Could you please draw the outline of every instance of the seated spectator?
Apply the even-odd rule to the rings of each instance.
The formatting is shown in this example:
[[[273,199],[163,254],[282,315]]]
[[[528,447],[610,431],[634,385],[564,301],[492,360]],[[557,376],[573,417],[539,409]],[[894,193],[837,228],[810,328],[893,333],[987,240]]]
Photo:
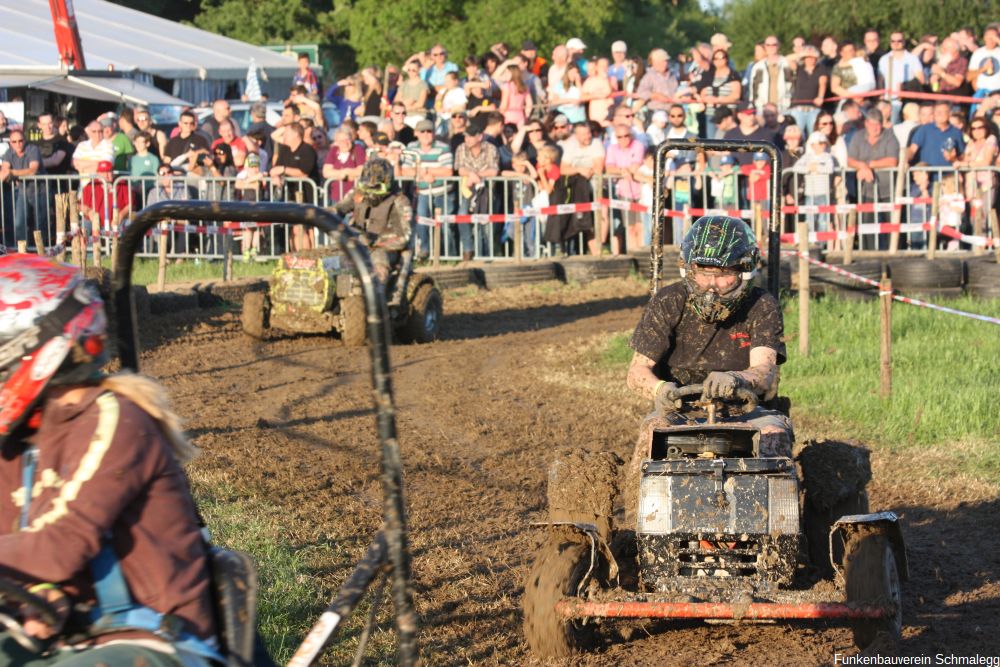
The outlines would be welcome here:
[[[94,230],[103,229],[117,231],[120,225],[131,215],[131,193],[128,183],[121,179],[117,184],[113,184],[113,162],[103,161],[97,165],[97,178],[88,182],[81,191],[80,202],[80,213],[84,219],[92,224]]]
[[[591,179],[602,174],[604,170],[605,152],[603,145],[594,139],[592,130],[589,123],[581,122],[574,125],[573,136],[563,144],[563,154],[560,169],[566,194],[565,200],[557,203],[588,203],[593,201],[594,196]],[[577,235],[582,233],[587,241],[591,254],[598,257],[601,253],[602,240],[595,235],[594,224],[594,214],[589,211],[554,216],[562,229],[561,237],[565,239],[575,239]]]
[[[417,194],[416,216],[424,218],[436,218],[440,215],[452,215],[455,210],[455,193],[445,178],[453,176],[454,172],[453,166],[454,161],[449,145],[435,138],[433,122],[425,119],[417,123],[416,131],[417,139],[407,147],[408,151],[404,156],[400,173],[402,177],[415,179]],[[416,258],[421,261],[427,260],[431,252],[431,227],[417,223],[414,237]],[[458,238],[445,239],[447,255],[447,246],[458,247]]]

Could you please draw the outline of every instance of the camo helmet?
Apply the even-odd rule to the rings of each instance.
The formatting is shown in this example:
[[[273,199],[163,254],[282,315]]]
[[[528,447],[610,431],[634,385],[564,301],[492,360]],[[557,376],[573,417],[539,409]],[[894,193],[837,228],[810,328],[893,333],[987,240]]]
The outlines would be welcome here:
[[[83,277],[78,268],[39,256],[19,254],[0,257],[0,444],[29,418],[51,386],[89,382],[101,376],[103,366],[108,360],[106,341],[107,322],[102,301],[95,287]]]
[[[378,203],[391,193],[394,175],[392,165],[387,160],[377,157],[372,157],[366,162],[360,175],[355,185],[359,193],[363,195],[366,200]]]
[[[688,290],[688,304],[706,322],[723,322],[735,312],[751,290],[759,259],[759,252],[754,233],[742,219],[726,216],[705,216],[696,220],[682,242],[680,271]],[[735,282],[720,289],[718,282],[699,280],[700,274],[705,272],[709,271],[728,270],[737,274]]]

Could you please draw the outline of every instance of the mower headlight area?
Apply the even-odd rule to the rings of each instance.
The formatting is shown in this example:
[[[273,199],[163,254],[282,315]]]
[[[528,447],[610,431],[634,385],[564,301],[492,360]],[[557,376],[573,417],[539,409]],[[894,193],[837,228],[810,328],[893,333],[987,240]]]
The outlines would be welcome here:
[[[671,491],[672,487],[671,478],[662,476],[644,476],[641,481],[640,492],[640,504],[638,516],[638,532],[656,534],[672,532]]]
[[[795,479],[783,478],[770,478],[768,493],[768,516],[769,534],[796,534],[799,530],[799,505],[797,484]]]

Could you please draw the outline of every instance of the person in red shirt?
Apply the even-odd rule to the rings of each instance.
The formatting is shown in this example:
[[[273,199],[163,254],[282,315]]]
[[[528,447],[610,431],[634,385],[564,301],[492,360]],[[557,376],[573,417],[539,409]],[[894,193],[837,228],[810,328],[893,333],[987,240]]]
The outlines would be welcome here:
[[[88,182],[81,192],[80,210],[85,220],[91,223],[96,228],[100,227],[117,229],[121,222],[129,217],[131,210],[131,192],[128,184],[124,179],[113,184],[112,162],[102,161],[97,165],[97,178]]]
[[[770,162],[767,154],[762,152],[753,153],[752,163],[740,166],[740,172],[747,177],[747,198],[751,205],[759,204],[762,211],[766,212],[770,210],[770,192],[769,192],[771,172]]]

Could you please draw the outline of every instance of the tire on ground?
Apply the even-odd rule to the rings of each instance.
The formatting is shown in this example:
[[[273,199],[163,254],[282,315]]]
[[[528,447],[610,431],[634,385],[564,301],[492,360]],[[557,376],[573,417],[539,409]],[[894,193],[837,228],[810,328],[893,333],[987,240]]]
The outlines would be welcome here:
[[[968,293],[973,296],[993,299],[1000,298],[1000,267],[994,255],[987,255],[979,257],[974,257],[967,262],[967,271],[968,279],[966,287]]]
[[[586,650],[596,644],[596,634],[594,626],[563,619],[556,614],[555,605],[560,599],[577,595],[579,585],[590,568],[591,547],[587,538],[562,530],[554,530],[536,553],[524,586],[523,607],[523,629],[526,641],[532,653],[541,658],[554,658],[567,657]]]
[[[877,532],[861,532],[852,536],[847,545],[845,556],[845,584],[846,600],[849,605],[893,605],[895,614],[879,619],[856,619],[851,622],[855,643],[865,653],[892,654],[901,635],[902,619],[902,604],[900,580],[895,556],[891,543],[885,535]]]
[[[553,262],[534,262],[527,264],[519,264],[494,263],[486,265],[481,269],[487,289],[516,286],[529,283],[540,282],[558,279],[558,266]]]
[[[340,337],[346,347],[359,347],[365,344],[367,332],[367,325],[365,301],[363,297],[355,295],[346,297],[340,300],[340,320],[341,324]]]
[[[835,522],[843,516],[868,513],[869,509],[866,487],[871,478],[870,451],[859,443],[832,441],[810,441],[796,448],[795,459],[797,464],[805,498],[803,520],[810,561],[822,576],[832,576],[830,530]],[[832,558],[839,562],[843,554],[844,545],[834,540]]]
[[[810,285],[824,286],[827,292],[841,292],[846,298],[865,298],[876,295],[877,288],[822,267],[810,266]],[[864,260],[838,267],[867,279],[877,281],[881,279],[883,266],[881,260]]]
[[[268,325],[268,314],[267,294],[260,292],[250,292],[244,295],[241,316],[241,321],[244,332],[253,337],[259,339],[265,338]]]
[[[477,284],[470,270],[466,268],[456,268],[452,269],[422,269],[416,272],[416,277],[423,275],[431,276],[435,281],[439,289],[455,289]]]
[[[612,517],[619,490],[618,485],[619,472],[623,462],[616,454],[607,451],[591,452],[580,449],[567,449],[556,452],[548,469],[547,499],[549,511],[549,520],[554,522],[563,521],[589,523],[597,526],[598,531],[605,540],[609,540]]]
[[[560,262],[565,280],[585,284],[595,280],[609,278],[628,278],[636,269],[636,264],[634,258],[627,256],[604,258],[571,258]]]
[[[957,258],[943,258],[932,260],[924,258],[908,258],[904,259],[889,259],[888,264],[888,270],[892,283],[893,288],[905,292],[909,290],[915,291],[924,288],[952,288],[961,287],[964,273],[962,260]]]
[[[430,283],[425,283],[417,288],[411,300],[410,312],[404,327],[403,336],[407,341],[417,343],[428,343],[437,339],[440,333],[440,328],[443,315],[443,299],[438,289]]]

